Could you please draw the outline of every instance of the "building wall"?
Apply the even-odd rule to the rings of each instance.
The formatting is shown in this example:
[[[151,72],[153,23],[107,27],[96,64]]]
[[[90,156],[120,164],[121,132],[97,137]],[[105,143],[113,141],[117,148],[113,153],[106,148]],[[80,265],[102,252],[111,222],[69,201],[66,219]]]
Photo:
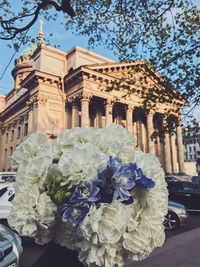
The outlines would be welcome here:
[[[154,114],[149,117],[143,113],[141,117],[136,116],[140,108],[141,99],[138,94],[131,94],[129,98],[125,99],[123,90],[114,90],[111,92],[104,91],[110,78],[120,75],[120,64],[82,48],[76,47],[67,53],[54,48],[48,47],[43,44],[37,48],[31,57],[31,65],[33,68],[25,78],[19,82],[20,88],[14,88],[5,99],[4,105],[1,111],[1,97],[0,100],[0,120],[1,124],[0,155],[0,170],[10,170],[9,158],[18,145],[26,139],[28,135],[38,132],[42,132],[46,134],[51,138],[55,138],[62,129],[77,127],[95,127],[99,128],[110,123],[116,123],[124,126],[136,136],[136,146],[140,148],[145,152],[155,153],[160,159],[162,165],[168,173],[174,173],[183,172],[184,168],[180,167],[181,157],[177,158],[178,148],[173,137],[168,137],[168,146],[164,145],[158,140],[157,145],[151,141],[150,136],[154,126]],[[139,89],[139,81],[141,76],[146,75],[149,86],[157,85],[157,80],[145,73],[136,73],[136,85]],[[21,71],[26,62],[22,61],[27,59],[20,56],[19,65],[15,66],[15,73],[14,77],[17,77],[16,71],[19,66]],[[165,108],[174,109],[172,105],[160,105],[158,102],[157,112],[162,113]],[[105,64],[106,72],[95,69],[95,63],[97,67]],[[86,65],[82,70],[82,65]],[[110,69],[109,64],[113,65]],[[123,66],[123,71],[126,67],[127,66]],[[182,141],[180,140],[179,147]]]
[[[197,123],[199,124],[195,127],[188,128],[184,128],[183,135],[184,144],[185,150],[185,160],[188,161],[194,161],[196,162],[197,157],[198,159],[198,152],[200,152],[200,123]]]

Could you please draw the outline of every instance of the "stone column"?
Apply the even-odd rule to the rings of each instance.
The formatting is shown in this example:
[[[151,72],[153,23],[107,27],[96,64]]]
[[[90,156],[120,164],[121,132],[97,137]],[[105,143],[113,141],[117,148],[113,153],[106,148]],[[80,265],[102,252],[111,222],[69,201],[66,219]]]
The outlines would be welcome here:
[[[179,173],[185,174],[183,173],[185,173],[184,158],[183,140],[182,139],[182,127],[179,125],[176,130],[177,136],[177,149],[178,159],[179,169]]]
[[[158,140],[158,147],[159,159],[163,168],[164,170],[165,168],[165,156],[164,149],[164,145],[161,141],[159,137]]]
[[[137,147],[141,149],[142,149],[142,134],[141,121],[137,121]]]
[[[135,139],[135,146],[137,146],[137,122],[133,122],[133,132]]]
[[[120,111],[118,111],[116,119],[116,124],[121,125],[122,125],[122,117],[120,113]]]
[[[86,127],[90,127],[89,110],[89,104],[91,96],[91,95],[84,93],[83,94],[81,100],[81,127],[88,128]]]
[[[35,132],[34,123],[36,121],[35,114],[35,102],[33,97],[29,99],[26,103],[26,104],[29,109],[28,122],[28,133],[30,134],[34,132]],[[20,119],[21,129],[21,143],[22,141],[23,129],[23,125]]]
[[[112,124],[113,120],[112,107],[113,109],[113,103],[112,101],[108,99],[106,103],[105,111],[106,115],[106,126],[110,126]]]
[[[164,153],[165,157],[165,171],[167,174],[171,174],[172,172],[171,158],[170,143],[169,135],[167,132],[165,135]]]
[[[28,119],[28,133],[31,134],[32,132],[32,128],[33,114],[33,110],[31,109],[29,110]]]
[[[79,127],[79,106],[77,100],[74,100],[72,103],[72,128],[77,127]]]
[[[133,107],[130,105],[128,105],[126,111],[126,128],[128,131],[132,133],[133,127]]]
[[[153,118],[154,114],[155,113],[151,112],[147,115],[147,136],[148,148],[148,152],[154,154],[155,154],[155,146],[154,142],[151,138],[151,136],[154,130],[153,122]]]
[[[96,112],[96,127],[98,128],[102,128],[102,111],[99,107]]]
[[[146,153],[147,151],[147,133],[145,125],[142,121],[141,124],[141,128],[142,142],[142,151]]]
[[[177,156],[177,149],[175,141],[175,135],[173,135],[175,134],[171,135],[170,139],[171,147],[171,153],[172,167],[172,171],[174,174],[178,173]]]
[[[72,128],[72,107],[71,103],[72,104],[70,100],[67,100],[65,104],[65,128],[68,129]]]

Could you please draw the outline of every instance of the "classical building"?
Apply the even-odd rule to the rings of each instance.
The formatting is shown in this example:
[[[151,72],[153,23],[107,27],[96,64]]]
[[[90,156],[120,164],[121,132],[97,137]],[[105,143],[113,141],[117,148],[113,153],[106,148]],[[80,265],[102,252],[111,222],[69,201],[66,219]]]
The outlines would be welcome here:
[[[185,161],[188,162],[195,162],[196,164],[197,173],[200,173],[200,122],[198,122],[198,124],[196,126],[192,127],[188,127],[183,129],[183,135],[184,151]]]
[[[10,170],[10,165],[8,159],[18,145],[29,135],[36,132],[44,132],[51,138],[55,138],[59,132],[63,129],[75,127],[100,127],[114,123],[121,124],[135,135],[137,146],[144,151],[156,154],[159,158],[166,173],[184,173],[184,150],[182,140],[182,131],[181,126],[177,127],[176,135],[169,136],[167,133],[165,139],[165,145],[157,139],[157,144],[152,141],[151,136],[157,124],[161,122],[160,118],[165,109],[173,110],[174,106],[184,104],[179,100],[175,100],[175,104],[161,105],[157,100],[156,107],[157,112],[150,112],[147,116],[141,108],[141,96],[140,79],[144,76],[149,86],[163,87],[162,78],[146,61],[117,62],[77,46],[67,52],[62,51],[46,45],[43,39],[43,33],[41,28],[36,43],[26,49],[20,57],[16,59],[12,75],[14,79],[14,88],[5,96],[0,96],[0,129],[1,133],[0,146],[0,170]],[[105,90],[109,84],[118,79],[126,72],[134,69],[136,79],[134,92],[124,97],[126,90],[122,89],[109,92]],[[139,71],[137,66],[140,66]]]

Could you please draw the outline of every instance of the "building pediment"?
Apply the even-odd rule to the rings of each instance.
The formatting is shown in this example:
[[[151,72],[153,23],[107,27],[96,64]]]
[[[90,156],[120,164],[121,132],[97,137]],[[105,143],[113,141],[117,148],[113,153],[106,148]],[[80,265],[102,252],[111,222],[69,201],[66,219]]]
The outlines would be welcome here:
[[[180,94],[177,93],[177,91],[172,89],[172,85],[163,77],[157,72],[153,68],[148,62],[144,61],[134,61],[132,62],[111,62],[100,64],[89,65],[81,66],[67,74],[64,79],[65,85],[65,91],[84,80],[85,81],[93,82],[98,83],[104,87],[109,86],[116,81],[120,87],[120,80],[125,77],[131,73],[133,82],[132,87],[136,89],[130,94],[140,94],[145,85],[147,90],[151,90],[154,86],[161,90],[170,90],[175,93],[176,97],[173,101],[173,104],[183,106],[185,103]],[[120,88],[120,91],[128,92],[128,89]],[[143,79],[143,84],[141,83]]]

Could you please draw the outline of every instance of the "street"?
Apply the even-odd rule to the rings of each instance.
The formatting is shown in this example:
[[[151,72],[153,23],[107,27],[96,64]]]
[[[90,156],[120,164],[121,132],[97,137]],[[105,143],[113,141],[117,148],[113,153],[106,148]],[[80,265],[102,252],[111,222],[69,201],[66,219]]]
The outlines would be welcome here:
[[[167,239],[163,247],[155,250],[149,258],[141,262],[129,263],[126,264],[126,267],[200,267],[200,258],[198,253],[200,246],[200,213],[195,214],[190,214],[187,225],[180,227],[173,231],[166,231],[166,235]],[[29,267],[34,263],[45,253],[47,246],[40,246],[28,241],[23,243],[24,250],[22,254],[20,263],[20,267]],[[53,257],[56,257],[56,252]],[[50,267],[48,266],[41,266],[44,267]],[[35,264],[34,267],[38,267]],[[60,267],[59,265],[54,267]],[[72,267],[77,267],[75,266],[69,266]]]

